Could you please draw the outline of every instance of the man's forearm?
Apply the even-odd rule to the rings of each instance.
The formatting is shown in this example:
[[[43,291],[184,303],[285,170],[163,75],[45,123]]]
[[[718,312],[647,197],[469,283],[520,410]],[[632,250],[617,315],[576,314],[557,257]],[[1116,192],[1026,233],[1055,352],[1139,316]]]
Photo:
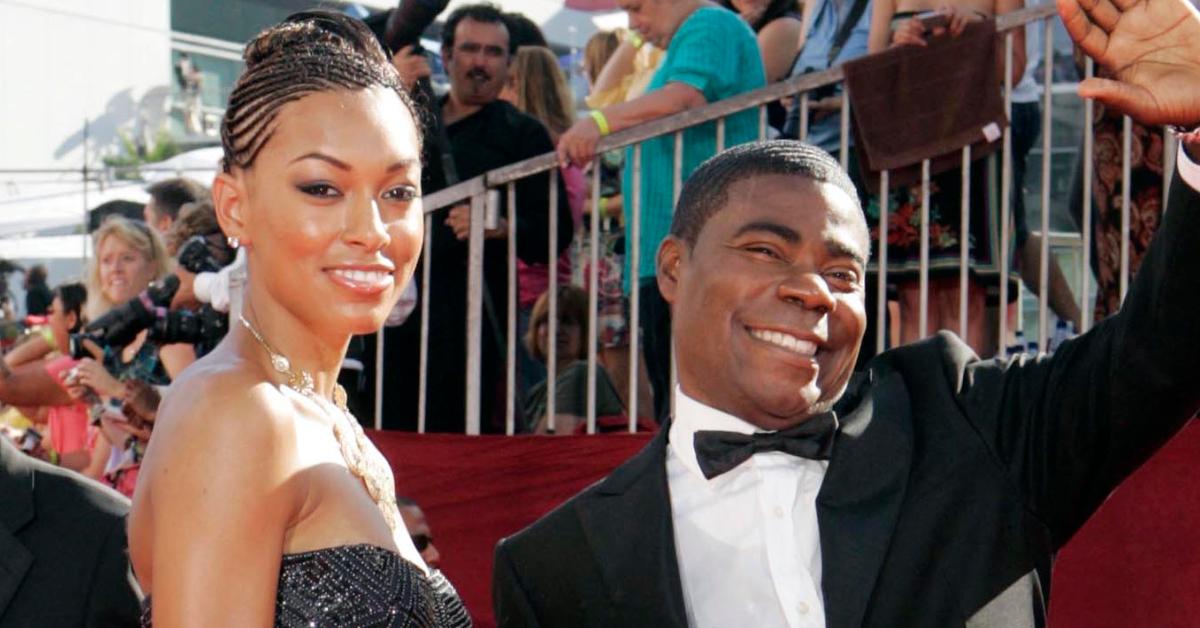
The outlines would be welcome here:
[[[708,104],[702,93],[689,85],[672,82],[660,89],[650,92],[628,102],[607,107],[602,110],[608,122],[610,130],[615,132],[690,109]]]

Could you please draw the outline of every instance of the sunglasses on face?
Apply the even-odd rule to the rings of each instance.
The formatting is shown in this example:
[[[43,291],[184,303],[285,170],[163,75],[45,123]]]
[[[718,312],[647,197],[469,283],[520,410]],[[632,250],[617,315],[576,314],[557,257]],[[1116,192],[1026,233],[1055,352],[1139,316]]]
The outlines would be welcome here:
[[[426,534],[419,534],[417,535],[412,535],[411,538],[418,552],[423,552],[432,544],[432,539],[430,535]]]

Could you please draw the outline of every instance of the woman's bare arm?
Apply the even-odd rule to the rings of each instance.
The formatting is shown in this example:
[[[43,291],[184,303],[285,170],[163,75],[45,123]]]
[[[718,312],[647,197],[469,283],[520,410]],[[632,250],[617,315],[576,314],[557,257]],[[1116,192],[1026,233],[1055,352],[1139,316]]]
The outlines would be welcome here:
[[[592,88],[591,94],[602,94],[620,85],[623,79],[634,70],[634,59],[638,51],[626,36],[621,42],[600,71]]]
[[[777,82],[787,77],[791,70],[800,45],[802,24],[800,20],[790,17],[784,17],[774,20],[762,28],[758,34],[758,41],[762,57],[767,83]]]
[[[868,52],[873,54],[884,50],[890,45],[892,36],[891,27],[891,22],[896,10],[896,0],[873,0],[871,9],[870,28],[868,38]]]
[[[53,346],[47,342],[45,337],[40,333],[30,337],[13,348],[1,358],[11,369],[35,361],[43,359],[54,350]]]

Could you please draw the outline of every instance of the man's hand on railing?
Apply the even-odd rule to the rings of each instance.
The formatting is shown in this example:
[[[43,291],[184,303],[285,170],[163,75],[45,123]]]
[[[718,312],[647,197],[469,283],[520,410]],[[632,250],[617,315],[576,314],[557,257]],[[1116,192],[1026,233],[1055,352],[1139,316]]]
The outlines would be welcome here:
[[[1082,97],[1096,99],[1125,113],[1145,124],[1169,124],[1191,127],[1200,126],[1200,12],[1187,0],[1057,0],[1057,7],[1068,32],[1083,51],[1113,73],[1114,79],[1090,78],[1081,83],[1079,92]]]
[[[469,240],[470,218],[470,205],[462,204],[451,208],[444,223],[453,230],[457,239],[461,241]],[[485,239],[504,239],[508,236],[507,221],[500,217],[498,226],[494,229],[485,229],[484,233]]]
[[[602,135],[597,123],[592,117],[581,117],[560,137],[557,148],[559,162],[564,165],[572,163],[581,167],[586,166],[594,157],[596,153],[596,147]]]

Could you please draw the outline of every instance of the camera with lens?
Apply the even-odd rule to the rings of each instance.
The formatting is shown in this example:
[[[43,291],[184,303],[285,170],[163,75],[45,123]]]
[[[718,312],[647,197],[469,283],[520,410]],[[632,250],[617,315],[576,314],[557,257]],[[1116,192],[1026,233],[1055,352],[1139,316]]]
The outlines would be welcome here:
[[[150,329],[149,338],[160,344],[188,343],[195,346],[197,357],[203,356],[212,350],[228,332],[228,316],[206,304],[197,312],[185,310],[174,310],[167,312],[165,316],[156,319]]]
[[[90,356],[83,341],[90,340],[100,346],[124,346],[132,342],[141,331],[149,327],[158,319],[167,315],[167,309],[180,284],[179,278],[172,274],[152,284],[136,297],[114,308],[87,325],[82,332],[70,335],[70,350],[73,358],[78,359]]]
[[[205,236],[197,235],[190,238],[181,246],[177,255],[178,265],[195,275],[204,272],[218,272],[222,266],[215,257]]]

